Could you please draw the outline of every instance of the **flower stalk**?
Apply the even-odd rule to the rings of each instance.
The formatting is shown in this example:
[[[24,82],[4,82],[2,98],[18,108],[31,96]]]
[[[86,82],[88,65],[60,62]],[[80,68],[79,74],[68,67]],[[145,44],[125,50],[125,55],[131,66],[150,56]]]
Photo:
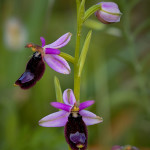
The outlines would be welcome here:
[[[101,8],[100,3],[99,5],[95,4],[97,5],[94,5],[88,9],[85,13],[84,19],[83,21],[84,23],[87,19],[88,18],[94,13]]]

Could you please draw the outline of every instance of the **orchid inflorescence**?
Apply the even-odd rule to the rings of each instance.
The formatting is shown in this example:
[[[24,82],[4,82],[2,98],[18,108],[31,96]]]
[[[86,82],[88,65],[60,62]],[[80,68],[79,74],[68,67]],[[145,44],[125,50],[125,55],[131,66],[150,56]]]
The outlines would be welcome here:
[[[28,89],[35,85],[38,80],[40,80],[44,73],[45,69],[45,62],[54,70],[59,73],[66,74],[70,74],[71,70],[69,65],[67,61],[73,63],[74,67],[74,92],[70,89],[66,89],[62,96],[60,85],[56,83],[56,93],[59,102],[51,102],[52,106],[59,109],[59,111],[51,114],[43,118],[39,121],[39,125],[45,127],[60,127],[64,126],[64,131],[66,140],[72,150],[87,150],[88,135],[87,126],[90,125],[97,124],[103,121],[103,119],[91,112],[84,109],[94,104],[94,100],[90,100],[80,103],[80,79],[90,42],[92,31],[89,31],[85,40],[82,50],[80,55],[80,44],[82,25],[94,12],[98,20],[105,24],[108,24],[121,21],[120,20],[121,13],[116,3],[110,2],[102,2],[94,5],[85,11],[85,0],[76,0],[77,6],[77,29],[76,40],[75,57],[70,56],[70,55],[65,53],[61,53],[59,49],[67,45],[71,38],[72,34],[69,32],[63,35],[54,42],[50,44],[46,45],[45,38],[41,37],[42,46],[37,45],[32,43],[27,44],[25,47],[27,48],[31,48],[34,52],[31,58],[28,62],[25,71],[14,84],[19,86],[23,89]],[[64,103],[60,103],[61,99],[63,99]]]

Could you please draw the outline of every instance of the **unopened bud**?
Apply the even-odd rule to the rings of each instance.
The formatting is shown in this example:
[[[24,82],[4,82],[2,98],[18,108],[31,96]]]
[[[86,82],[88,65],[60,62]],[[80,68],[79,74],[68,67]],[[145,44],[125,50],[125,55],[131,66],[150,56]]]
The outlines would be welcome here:
[[[113,2],[100,2],[102,3],[97,4],[101,6],[100,10],[96,11],[96,13],[95,13],[97,18],[103,23],[106,24],[114,23],[115,22],[119,22],[120,20],[121,14],[122,14],[119,9],[117,4]]]

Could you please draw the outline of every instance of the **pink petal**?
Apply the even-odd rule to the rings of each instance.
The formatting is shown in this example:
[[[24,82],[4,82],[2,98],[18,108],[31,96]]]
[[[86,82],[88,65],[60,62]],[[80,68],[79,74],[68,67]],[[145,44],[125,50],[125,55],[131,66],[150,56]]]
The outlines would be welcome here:
[[[55,54],[59,55],[60,54],[60,50],[51,48],[45,48],[45,54]]]
[[[51,102],[51,105],[56,108],[64,110],[68,112],[70,112],[70,109],[73,108],[69,105],[58,102]]]
[[[94,100],[90,100],[88,101],[87,101],[80,103],[79,110],[82,110],[92,105],[93,103],[94,105]]]
[[[45,54],[44,58],[46,62],[51,68],[57,72],[64,74],[70,74],[71,70],[69,65],[65,59],[57,55],[51,54]]]
[[[85,122],[86,125],[91,125],[99,123],[101,123],[103,120],[101,117],[97,116],[93,113],[89,111],[85,110],[81,110],[79,113],[82,117],[84,122]]]
[[[101,2],[100,5],[101,3],[102,10],[107,11],[105,12],[116,13],[120,14],[121,13],[119,9],[117,4],[113,2]]]
[[[97,17],[100,17],[98,18],[102,20],[100,21],[104,20],[106,22],[111,22],[109,23],[114,22],[119,22],[120,20],[120,16],[118,15],[109,14],[105,12],[101,11],[100,11],[96,13]]]
[[[67,45],[71,38],[72,34],[69,32],[65,34],[58,39],[54,42],[50,44],[45,46],[44,48],[52,48],[57,49],[65,46],[66,45]]]
[[[42,43],[42,47],[46,46],[45,45],[45,39],[42,37],[40,37],[41,43]]]
[[[68,120],[69,113],[65,111],[61,110],[63,111],[59,111],[51,114],[43,118],[39,121],[39,125],[45,127],[58,127],[65,126],[65,125]]]
[[[76,101],[73,91],[70,89],[66,89],[63,94],[63,99],[65,104],[73,106]]]
[[[100,4],[101,6],[101,10],[96,11],[96,15],[98,19],[102,22],[107,24],[109,23],[118,22],[120,21],[121,13],[119,9],[117,4],[113,2],[102,2]]]

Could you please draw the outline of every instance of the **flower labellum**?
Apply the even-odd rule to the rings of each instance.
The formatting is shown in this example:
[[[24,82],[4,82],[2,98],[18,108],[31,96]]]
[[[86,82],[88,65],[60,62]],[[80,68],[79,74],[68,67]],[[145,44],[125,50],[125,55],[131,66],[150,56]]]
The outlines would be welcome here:
[[[65,126],[65,137],[67,142],[70,146],[73,149],[71,150],[76,150],[80,149],[81,150],[85,150],[87,147],[87,128],[83,120],[81,115],[79,113],[73,112],[69,114],[68,120]]]
[[[45,39],[42,37],[40,38],[42,43],[42,46],[30,43],[25,46],[27,48],[33,48],[31,49],[35,52],[32,57],[27,64],[25,72],[21,75],[21,76],[15,83],[15,85],[19,85],[22,89],[27,89],[31,87],[43,76],[45,69],[45,65],[44,61],[54,70],[60,73],[65,74],[69,74],[71,71],[70,67],[66,60],[60,56],[59,57],[60,51],[58,48],[65,47],[63,46],[67,45],[71,38],[71,33],[66,33],[54,42],[48,45],[45,45]]]
[[[65,126],[64,132],[67,143],[68,143],[72,150],[86,150],[87,146],[88,134],[87,130],[87,126],[90,125],[96,124],[102,122],[103,120],[101,117],[97,116],[93,113],[89,111],[85,110],[82,110],[92,105],[94,102],[95,101],[91,100],[80,103],[80,105],[78,106],[74,95],[72,90],[70,89],[66,89],[63,94],[63,99],[64,103],[55,102],[51,102],[51,105],[56,108],[61,109],[61,111],[56,112],[49,115],[43,118],[39,121],[39,125],[41,126],[48,127],[58,127]]]
[[[45,62],[44,64],[43,59],[40,53],[39,52],[35,52],[32,57],[27,64],[25,72],[24,72],[21,76],[15,83],[15,85],[19,85],[22,89],[27,89],[31,87],[43,76],[45,69]]]
[[[99,21],[100,21],[105,24],[108,24],[118,22],[120,21],[121,14],[122,14],[119,9],[117,4],[113,2],[100,2],[102,3],[97,4],[101,6],[100,10],[96,11],[96,12],[95,14]]]

